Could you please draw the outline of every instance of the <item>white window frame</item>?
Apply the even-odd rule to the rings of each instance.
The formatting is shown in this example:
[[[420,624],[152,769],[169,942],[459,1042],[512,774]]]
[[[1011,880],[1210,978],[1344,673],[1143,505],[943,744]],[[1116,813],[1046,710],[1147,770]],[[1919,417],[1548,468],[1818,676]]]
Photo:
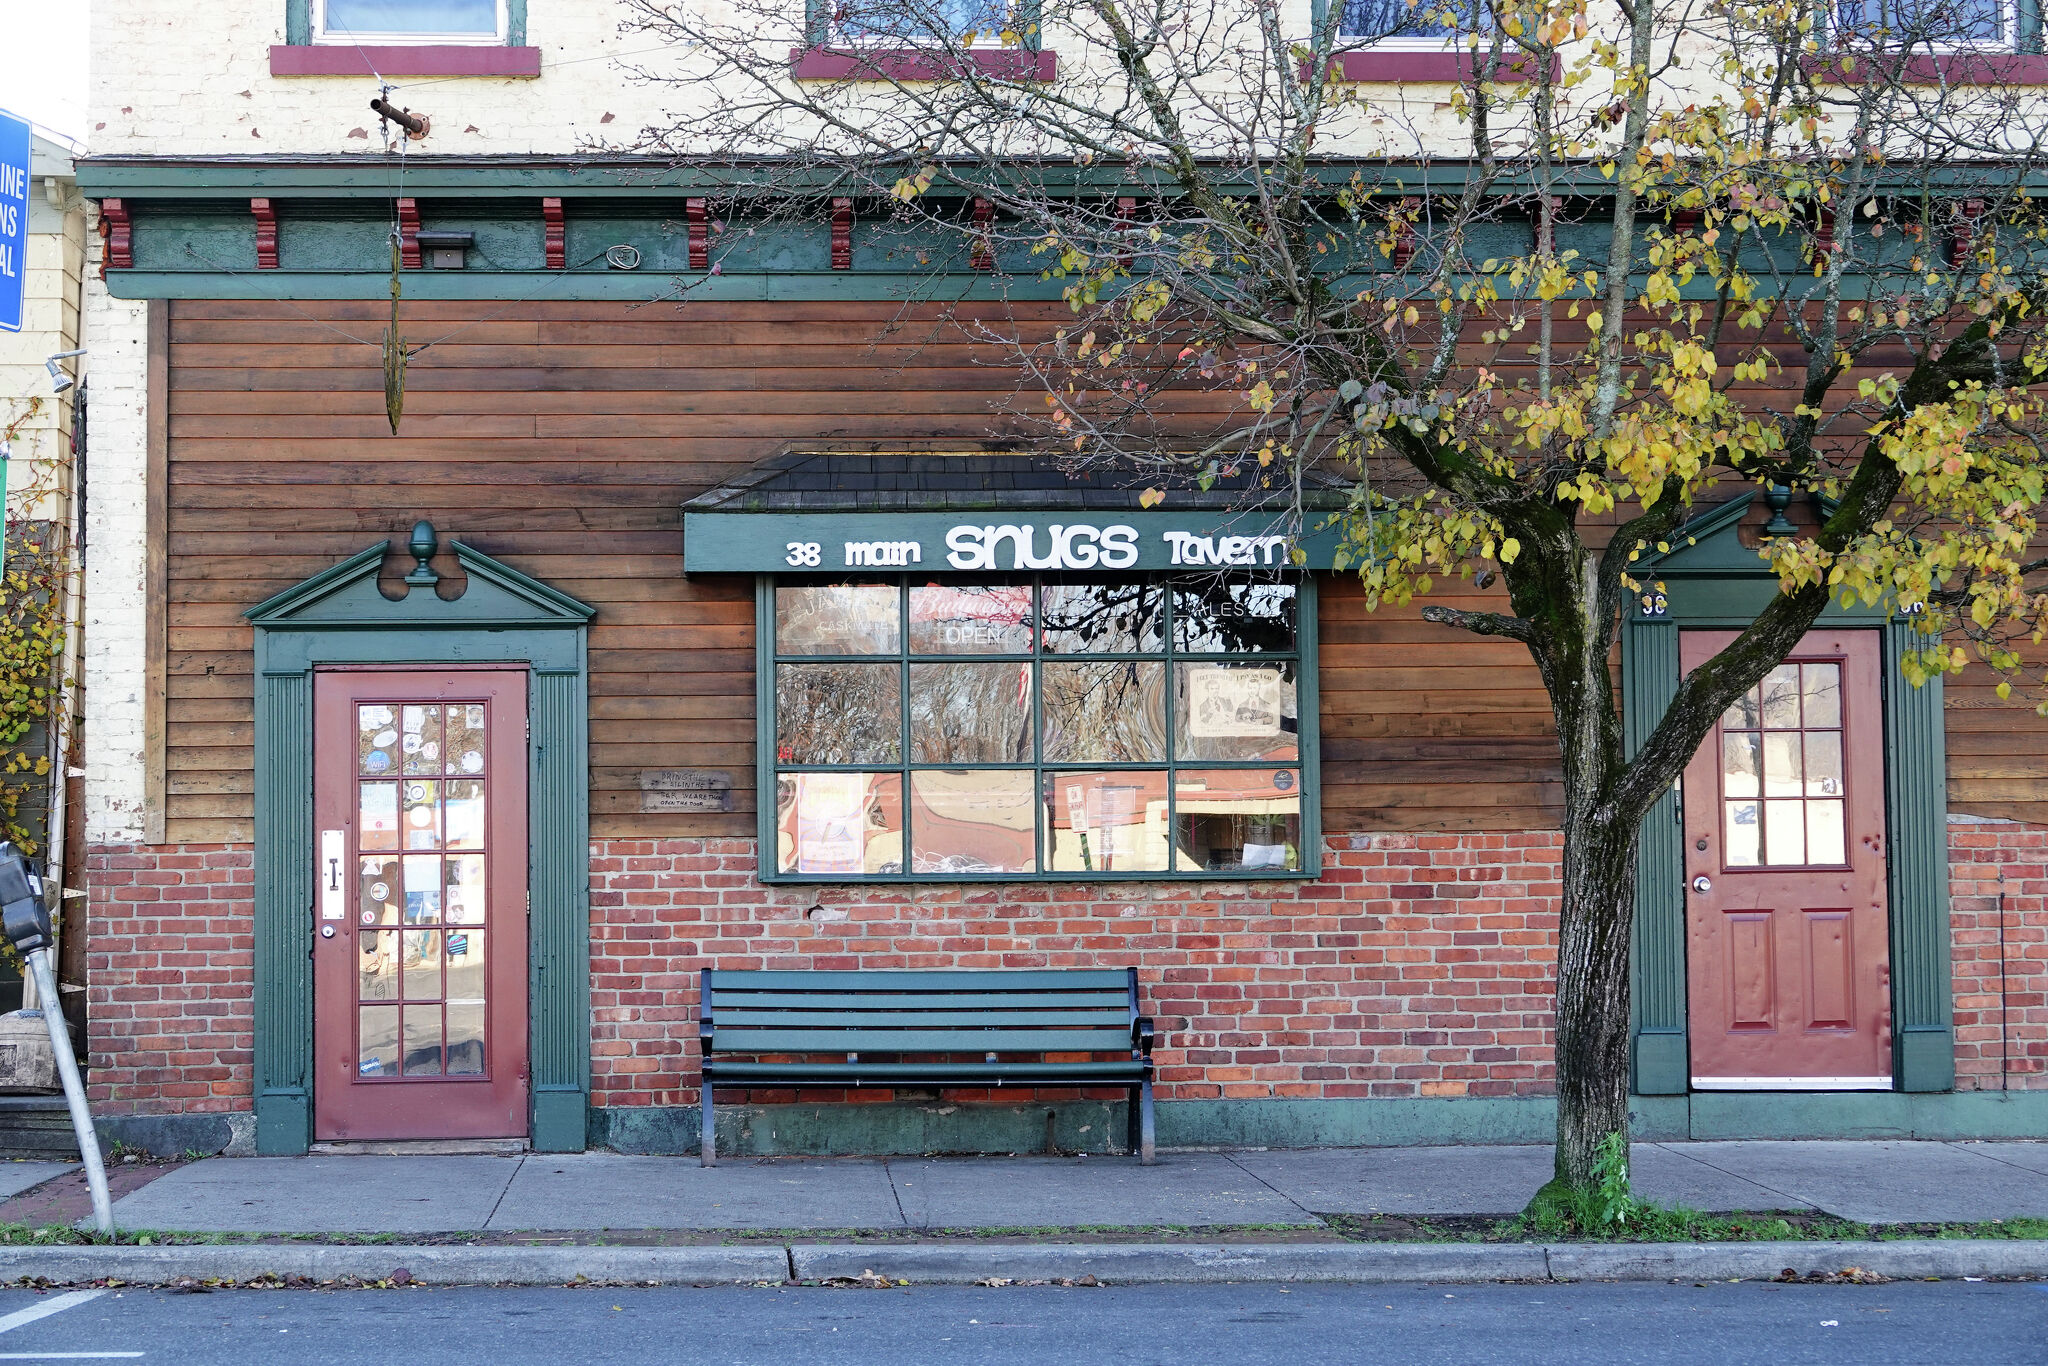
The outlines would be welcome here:
[[[494,0],[496,12],[496,28],[493,34],[432,32],[428,31],[382,31],[358,33],[346,29],[330,32],[327,27],[325,12],[328,0],[311,0],[311,43],[317,45],[364,46],[452,45],[503,46],[509,41],[509,17],[507,0]]]
[[[1327,0],[1340,9],[1338,41],[1347,44],[1354,43],[1364,45],[1358,50],[1400,52],[1469,52],[1469,34],[1460,32],[1438,35],[1409,34],[1381,37],[1343,32],[1341,12],[1345,5],[1343,0]],[[1418,0],[1417,10],[1442,9],[1447,0]]]
[[[879,49],[902,49],[915,50],[931,48],[936,40],[932,36],[846,33],[835,20],[828,22],[827,43],[835,47],[871,47]],[[992,50],[1003,51],[1022,50],[1021,29],[1016,30],[1021,40],[1015,44],[1004,41],[1001,27],[991,31],[976,30],[973,42],[963,45],[970,50]],[[1024,0],[1007,0],[1013,21],[1017,13],[1025,8]],[[823,0],[829,5],[832,0]]]

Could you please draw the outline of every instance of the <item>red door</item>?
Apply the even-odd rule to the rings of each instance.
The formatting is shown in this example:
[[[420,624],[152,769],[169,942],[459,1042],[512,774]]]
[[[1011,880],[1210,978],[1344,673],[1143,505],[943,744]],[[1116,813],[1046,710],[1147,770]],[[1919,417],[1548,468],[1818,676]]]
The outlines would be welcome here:
[[[317,873],[315,960],[315,1135],[322,1140],[517,1137],[528,1133],[526,713],[525,674],[497,671],[334,671],[316,676],[314,770]]]
[[[1691,1069],[1696,1089],[1887,1090],[1892,1084],[1885,844],[1885,782],[1878,631],[1818,630],[1721,718],[1684,775]],[[1685,632],[1681,640],[1681,666],[1689,672],[1734,638],[1731,632]]]

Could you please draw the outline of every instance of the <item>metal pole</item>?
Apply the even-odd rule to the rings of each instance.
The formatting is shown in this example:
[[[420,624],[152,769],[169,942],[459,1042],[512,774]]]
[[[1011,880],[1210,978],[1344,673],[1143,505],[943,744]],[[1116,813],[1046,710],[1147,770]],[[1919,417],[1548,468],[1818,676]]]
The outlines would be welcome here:
[[[112,1234],[114,1225],[105,1169],[68,1030],[64,1020],[47,948],[36,948],[25,955],[35,981],[57,1068],[60,1074],[93,1201],[95,1223],[101,1234]]]

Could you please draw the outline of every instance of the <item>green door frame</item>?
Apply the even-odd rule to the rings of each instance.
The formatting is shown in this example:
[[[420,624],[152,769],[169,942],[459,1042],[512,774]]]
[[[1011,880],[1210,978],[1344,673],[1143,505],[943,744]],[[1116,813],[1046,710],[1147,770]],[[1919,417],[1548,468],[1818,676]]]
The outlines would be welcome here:
[[[1910,619],[1880,608],[1829,606],[1816,625],[1874,627],[1882,632],[1884,713],[1894,1084],[1902,1092],[1940,1092],[1954,1089],[1953,1002],[1949,922],[1945,739],[1941,679],[1914,688],[1904,677],[1900,660],[1922,637]],[[1641,573],[1657,584],[1655,598],[1629,619],[1622,642],[1625,739],[1632,754],[1664,713],[1679,683],[1679,632],[1684,629],[1744,628],[1779,589],[1777,577],[1735,533],[1757,496],[1751,492],[1703,515],[1672,535],[1674,550]],[[1632,1044],[1633,1090],[1642,1095],[1682,1095],[1691,1089],[1687,1028],[1686,922],[1683,843],[1677,791],[1663,796],[1645,821],[1638,849],[1638,893],[1633,950]]]
[[[410,552],[418,561],[402,598],[386,598],[377,582],[390,546],[382,541],[244,613],[255,627],[254,1094],[259,1154],[304,1154],[311,1141],[313,990],[310,955],[314,894],[313,671],[332,665],[503,664],[528,670],[531,1143],[539,1151],[581,1151],[586,1145],[590,1069],[588,1016],[589,942],[587,625],[595,610],[456,541],[446,543],[468,581],[460,598],[440,598],[429,562],[439,547],[433,528],[422,522],[411,535]]]

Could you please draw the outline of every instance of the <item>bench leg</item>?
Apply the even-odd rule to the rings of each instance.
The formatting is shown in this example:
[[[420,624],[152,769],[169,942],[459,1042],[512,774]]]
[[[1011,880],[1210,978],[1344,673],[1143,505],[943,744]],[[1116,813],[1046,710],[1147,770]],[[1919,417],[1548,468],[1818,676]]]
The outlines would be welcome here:
[[[1141,1165],[1155,1164],[1155,1127],[1152,1084],[1148,1079],[1138,1087],[1131,1088],[1127,1122],[1127,1146],[1129,1151],[1140,1156]]]
[[[700,1164],[705,1167],[716,1166],[715,1145],[715,1132],[712,1097],[712,1086],[708,1080],[701,1086],[701,1125]]]

